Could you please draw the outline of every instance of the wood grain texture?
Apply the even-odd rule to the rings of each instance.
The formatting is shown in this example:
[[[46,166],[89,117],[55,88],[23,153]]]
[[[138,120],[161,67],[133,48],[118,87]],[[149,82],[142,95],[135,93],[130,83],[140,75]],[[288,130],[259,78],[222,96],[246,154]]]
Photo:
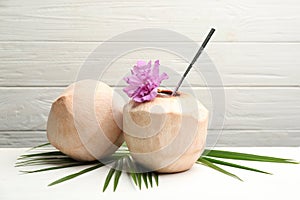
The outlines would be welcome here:
[[[211,26],[217,30],[206,50],[221,76],[226,93],[225,131],[217,144],[223,146],[272,146],[299,145],[300,95],[300,4],[298,0],[249,0],[245,1],[233,0],[224,1],[216,0],[207,1],[201,0],[182,1],[182,0],[153,1],[137,0],[118,0],[114,1],[102,0],[63,0],[41,1],[1,0],[0,6],[0,147],[7,146],[17,147],[28,146],[45,140],[44,131],[51,103],[65,87],[77,79],[78,73],[89,56],[102,42],[127,31],[148,28],[160,28],[172,30],[184,35],[200,44]],[[167,70],[171,78],[163,83],[168,87],[173,87],[198,49],[185,49],[186,39],[174,41],[174,38],[159,35],[155,37],[148,31],[144,38],[139,35],[114,43],[98,57],[90,58],[90,64],[95,70],[106,66],[99,66],[100,61],[111,58],[112,54],[118,46],[157,41],[164,44],[179,46],[191,56],[183,58],[164,50],[142,49],[130,51],[114,60],[100,79],[110,85],[124,85],[122,78],[129,72],[129,68],[139,59],[160,59],[163,70]],[[207,88],[207,79],[213,79],[214,74],[207,65],[208,60],[202,58],[198,64],[201,74],[194,71],[187,76],[185,87],[189,82],[195,89],[196,93],[209,109],[213,110],[209,87]],[[215,90],[223,89],[221,83],[212,83],[210,89]]]
[[[208,130],[207,147],[212,148],[216,146],[236,146],[234,147],[243,146],[251,147],[256,146],[269,147],[278,146],[287,147],[292,146],[299,147],[300,143],[300,130],[225,130],[221,131],[213,130]]]
[[[0,88],[0,100],[1,104],[0,109],[0,122],[1,120],[0,130],[45,130],[46,121],[49,113],[51,104],[59,95],[63,89],[61,88],[32,88],[28,89],[18,88]]]
[[[209,130],[207,140],[207,148],[220,147],[228,146],[235,147],[254,147],[252,146],[261,147],[270,147],[274,146],[289,147],[298,147],[300,144],[300,130],[225,130],[221,131],[215,130]],[[47,142],[46,131],[0,131],[0,148],[14,148],[31,147],[39,145]]]
[[[300,130],[300,124],[296,122],[300,121],[300,88],[239,88],[225,88],[226,98],[225,129],[262,130],[260,129],[273,130]],[[0,130],[45,130],[46,126],[46,122],[51,105],[54,100],[63,90],[63,88],[0,88],[0,100],[1,104],[0,109]],[[213,112],[213,106],[210,93],[221,88],[195,88],[195,93],[209,110],[211,115],[218,114]],[[213,129],[217,127],[209,127]],[[118,88],[119,92],[122,89]]]
[[[7,148],[5,147],[12,148],[32,147],[39,145],[39,144],[43,144],[47,142],[47,139],[46,132],[44,131],[0,131],[0,147],[3,148]]]
[[[261,0],[245,1],[233,0],[225,1],[213,0],[209,1],[201,0],[184,1],[178,0],[172,0],[164,1],[154,0],[149,2],[142,0],[119,0],[115,1],[81,0],[70,1],[66,0],[60,1],[56,0],[44,2],[36,0],[33,0],[26,4],[20,0],[6,0],[0,2],[0,41],[7,41],[103,41],[123,32],[143,28],[164,28],[176,31],[187,36],[196,41],[201,41],[204,34],[213,26],[219,31],[213,41],[300,41],[300,16],[298,0],[288,0],[284,1],[276,0]],[[157,38],[163,41],[171,39],[167,37]],[[137,39],[133,37],[133,42]]]
[[[66,86],[76,80],[78,72],[91,52],[102,43],[70,42],[0,42],[0,86]],[[215,65],[223,81],[224,86],[300,86],[300,43],[211,43],[207,48],[207,54],[211,59]],[[168,71],[171,79],[164,83],[170,85],[180,79],[179,75],[183,73],[193,55],[184,59],[170,52],[145,48],[122,55],[111,63],[106,71],[100,79],[111,85],[124,85],[123,77],[135,63],[139,59],[151,60],[160,59],[162,66],[168,67],[176,72]],[[112,53],[118,45],[131,45],[125,42],[112,45],[107,51],[102,53],[98,57],[88,58],[96,69],[103,68],[106,66],[100,66],[101,59],[112,59]],[[201,86],[206,85],[206,80],[193,70],[187,77],[187,81],[194,86]],[[207,64],[207,59],[199,58],[199,64],[195,66],[200,69],[200,72],[210,74],[210,67],[202,67]],[[170,46],[178,45],[185,47],[185,43],[170,43]],[[212,84],[215,86],[221,86],[218,84]]]

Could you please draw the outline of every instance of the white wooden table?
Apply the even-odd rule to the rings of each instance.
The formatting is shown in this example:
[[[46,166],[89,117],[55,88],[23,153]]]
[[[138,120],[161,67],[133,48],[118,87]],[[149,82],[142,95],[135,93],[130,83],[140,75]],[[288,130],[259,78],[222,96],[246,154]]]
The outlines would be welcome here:
[[[268,175],[262,174],[230,168],[225,168],[240,176],[245,182],[241,182],[204,166],[200,165],[196,165],[189,171],[182,173],[160,176],[160,182],[159,186],[149,190],[143,189],[140,191],[133,186],[129,178],[123,174],[116,192],[112,192],[112,187],[108,188],[107,192],[102,193],[102,188],[108,168],[102,168],[83,175],[70,181],[51,187],[47,187],[47,184],[66,175],[79,171],[83,167],[78,167],[48,172],[24,175],[18,172],[19,169],[15,168],[14,164],[18,156],[23,153],[26,149],[1,148],[0,151],[0,200],[23,199],[117,199],[156,199],[164,197],[170,199],[185,199],[192,196],[198,199],[286,199],[295,199],[299,198],[300,175],[300,165],[279,164],[250,162],[239,162],[251,167],[255,167],[272,173],[275,175]],[[247,148],[221,148],[227,150],[288,158],[300,160],[300,147],[286,148]]]

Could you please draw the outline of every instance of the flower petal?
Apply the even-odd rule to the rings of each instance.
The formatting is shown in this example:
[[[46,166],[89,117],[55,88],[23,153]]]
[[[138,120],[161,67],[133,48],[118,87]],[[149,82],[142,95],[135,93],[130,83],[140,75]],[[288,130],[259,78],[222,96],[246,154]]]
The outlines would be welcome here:
[[[140,98],[142,101],[142,102],[147,101],[153,100],[157,95],[157,88],[154,88],[149,94]]]
[[[142,60],[140,60],[138,61],[137,62],[136,66],[138,67],[142,67],[148,64],[144,61]]]
[[[134,86],[130,85],[126,87],[122,90],[130,97],[134,96],[134,95],[139,88],[140,87],[136,87]]]
[[[159,84],[164,80],[168,79],[170,77],[165,73],[164,73],[160,75],[159,80]]]
[[[160,65],[159,60],[156,60],[154,64],[153,70],[152,71],[152,75],[154,79],[158,79],[159,75],[159,67]]]
[[[126,94],[134,100],[134,101],[139,102],[149,101],[153,99],[157,96],[157,89],[160,84],[161,84],[162,80],[168,79],[168,75],[165,73],[159,75],[159,60],[156,60],[152,69],[151,61],[149,61],[146,65],[146,61],[138,61],[131,71],[131,76],[125,77],[124,79],[129,85],[125,88],[123,90]]]
[[[129,77],[125,77],[124,79],[126,82],[127,83],[131,85],[135,85],[139,86],[143,84],[143,80],[141,80],[136,76],[127,76]]]

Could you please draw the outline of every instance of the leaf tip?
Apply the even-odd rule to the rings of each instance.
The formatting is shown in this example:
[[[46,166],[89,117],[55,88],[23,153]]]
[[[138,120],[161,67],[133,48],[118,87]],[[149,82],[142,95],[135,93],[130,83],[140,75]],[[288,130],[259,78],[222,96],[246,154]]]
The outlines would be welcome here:
[[[105,184],[103,188],[102,187],[102,192],[105,192],[107,188],[107,186]]]
[[[55,185],[53,184],[55,183],[52,183],[48,184],[48,187]]]

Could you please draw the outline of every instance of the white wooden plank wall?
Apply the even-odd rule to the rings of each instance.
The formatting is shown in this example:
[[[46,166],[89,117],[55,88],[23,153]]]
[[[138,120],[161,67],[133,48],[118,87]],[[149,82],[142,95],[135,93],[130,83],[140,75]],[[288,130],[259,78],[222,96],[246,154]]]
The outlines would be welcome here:
[[[132,0],[47,0],[43,1],[35,0],[24,1],[18,0],[0,0],[0,147],[18,147],[31,146],[46,141],[45,126],[51,103],[64,88],[75,80],[79,69],[90,53],[102,42],[122,32],[144,28],[164,28],[176,31],[200,43],[211,26],[218,29],[207,48],[207,52],[219,71],[222,78],[226,94],[225,128],[216,145],[223,146],[300,146],[300,2],[296,0],[226,0],[193,0],[189,1],[175,0],[160,1]],[[174,68],[178,73],[182,73],[187,65],[186,61],[166,52],[144,50],[125,55],[114,63],[104,76],[102,80],[113,86],[129,70],[118,66],[131,66],[137,58],[152,59],[158,58]],[[211,107],[205,82],[192,72],[187,79],[199,93],[207,107]],[[168,38],[160,37],[159,42],[179,43],[183,44],[188,41],[172,41]],[[220,132],[212,128],[209,132],[212,136]],[[218,89],[222,85],[214,85],[212,89]],[[108,50],[107,57],[111,54]]]

